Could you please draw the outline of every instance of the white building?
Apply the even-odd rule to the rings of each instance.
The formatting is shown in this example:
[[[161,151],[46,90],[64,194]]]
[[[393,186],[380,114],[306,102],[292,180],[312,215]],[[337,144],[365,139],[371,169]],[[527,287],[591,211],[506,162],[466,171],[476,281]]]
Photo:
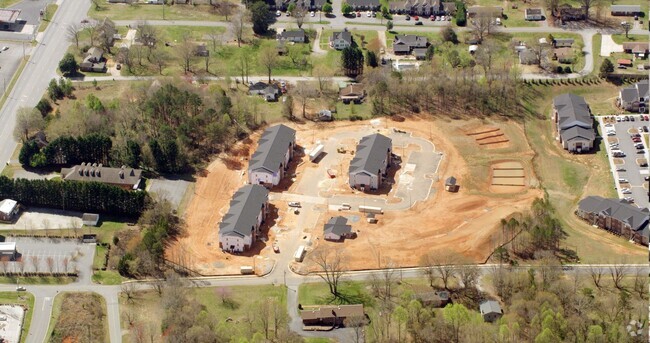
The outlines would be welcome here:
[[[230,208],[219,225],[219,243],[222,250],[229,252],[242,252],[248,250],[257,239],[260,233],[260,228],[263,223],[268,210],[268,190],[260,185],[246,185],[241,188],[234,194],[230,204]]]
[[[265,130],[259,141],[257,150],[251,157],[248,169],[248,182],[251,184],[258,184],[270,187],[278,185],[288,168],[289,161],[293,158],[295,143],[295,130],[283,125],[276,125]]]
[[[0,221],[12,222],[19,211],[19,207],[17,201],[10,199],[5,199],[0,202]]]

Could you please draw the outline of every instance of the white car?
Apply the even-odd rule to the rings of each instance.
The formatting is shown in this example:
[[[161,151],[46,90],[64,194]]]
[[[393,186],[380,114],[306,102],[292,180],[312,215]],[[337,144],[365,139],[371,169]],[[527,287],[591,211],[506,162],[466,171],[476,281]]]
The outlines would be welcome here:
[[[625,197],[624,200],[629,201],[627,202],[633,203],[635,202],[634,198],[630,197]]]
[[[9,47],[5,46],[3,46],[2,49],[2,51],[5,51],[9,49]]]
[[[372,17],[372,12],[370,11],[367,12],[367,17],[370,17],[368,18]]]
[[[288,202],[288,206],[291,207],[297,207],[297,208],[301,207],[301,206],[300,202]]]
[[[276,17],[280,17],[281,16],[281,12],[282,11],[278,10],[276,12]]]
[[[603,126],[607,127],[611,127],[614,125],[610,123],[608,123]]]
[[[315,12],[313,11],[311,11],[310,14],[311,17],[315,17]]]
[[[632,193],[630,189],[626,188],[625,188],[621,190],[622,194],[630,194]]]

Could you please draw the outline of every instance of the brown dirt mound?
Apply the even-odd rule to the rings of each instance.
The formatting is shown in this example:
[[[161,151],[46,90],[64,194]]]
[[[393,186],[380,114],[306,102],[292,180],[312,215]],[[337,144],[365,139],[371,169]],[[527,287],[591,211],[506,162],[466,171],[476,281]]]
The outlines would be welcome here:
[[[508,147],[510,142],[507,136],[502,132],[500,128],[491,127],[480,127],[466,132],[465,134],[473,138],[479,146],[490,149],[504,148]]]

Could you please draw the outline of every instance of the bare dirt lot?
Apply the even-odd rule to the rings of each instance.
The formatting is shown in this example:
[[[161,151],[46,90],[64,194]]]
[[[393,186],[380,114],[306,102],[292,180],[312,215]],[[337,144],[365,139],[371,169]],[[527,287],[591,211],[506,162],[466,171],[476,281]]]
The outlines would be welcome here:
[[[390,211],[378,216],[379,222],[375,224],[366,223],[364,215],[357,213],[344,213],[357,218],[351,225],[359,234],[357,238],[343,243],[324,242],[322,238],[324,221],[342,212],[328,210],[328,206],[323,206],[331,196],[352,193],[345,185],[347,168],[355,143],[355,139],[343,139],[346,132],[369,130],[369,122],[339,122],[324,124],[286,124],[297,129],[297,145],[307,149],[331,137],[343,137],[340,141],[348,152],[337,158],[336,165],[329,165],[331,159],[323,158],[325,165],[319,166],[308,161],[304,155],[298,158],[289,175],[295,173],[288,183],[272,191],[272,199],[282,199],[285,195],[298,194],[323,200],[317,211],[307,214],[315,218],[303,221],[311,225],[297,225],[296,217],[287,211],[286,201],[271,200],[277,211],[269,226],[267,242],[258,242],[251,252],[240,255],[225,254],[218,247],[218,224],[228,207],[230,199],[235,190],[245,183],[246,159],[255,148],[259,132],[238,148],[236,154],[217,159],[198,177],[195,192],[186,212],[187,233],[169,250],[168,258],[188,264],[203,274],[238,274],[240,265],[256,265],[259,273],[260,265],[272,263],[275,256],[271,248],[271,242],[288,231],[297,230],[310,237],[315,247],[321,244],[345,248],[349,269],[377,268],[375,254],[390,258],[397,266],[417,265],[420,256],[433,251],[453,251],[473,261],[484,261],[501,239],[498,224],[501,219],[519,211],[526,210],[534,199],[542,195],[530,167],[531,151],[520,126],[512,123],[484,122],[478,120],[445,122],[412,118],[400,123],[382,119],[381,126],[371,129],[385,131],[397,128],[410,132],[413,138],[432,142],[436,152],[442,152],[442,160],[435,173],[427,174],[434,182],[427,190],[409,190],[409,192],[430,194],[427,200],[419,201],[409,210]],[[525,176],[525,184],[506,196],[491,188],[490,175],[492,164],[504,161],[517,162]],[[478,132],[485,127],[494,128],[508,140],[488,150],[481,148],[474,137],[466,132]],[[394,151],[403,161],[396,173],[406,171],[410,155],[421,153],[416,145],[394,146]],[[453,175],[458,179],[461,188],[458,193],[445,192],[443,179]],[[394,187],[389,190],[372,194],[358,194],[354,195],[384,199],[389,203],[394,194]],[[329,168],[336,170],[336,178],[330,178],[324,170]],[[309,253],[303,267],[311,268]],[[260,255],[254,263],[254,255]]]

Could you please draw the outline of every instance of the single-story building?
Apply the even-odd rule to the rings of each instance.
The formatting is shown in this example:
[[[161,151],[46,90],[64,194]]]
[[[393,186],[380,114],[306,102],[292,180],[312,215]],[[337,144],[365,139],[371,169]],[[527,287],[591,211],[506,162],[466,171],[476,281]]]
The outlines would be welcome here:
[[[428,44],[428,40],[426,36],[408,35],[395,35],[393,43],[393,50],[395,54],[410,54],[414,48],[427,48]]]
[[[272,102],[277,101],[280,96],[282,92],[280,88],[277,84],[270,84],[262,91],[262,95],[266,102]]]
[[[450,176],[450,177],[446,179],[445,184],[445,190],[449,192],[457,192],[459,188],[459,185],[457,184],[457,180],[454,176]]]
[[[349,184],[353,189],[368,190],[373,190],[381,188],[384,178],[391,163],[392,149],[392,140],[384,135],[378,134],[373,134],[368,136],[363,137],[357,146],[355,156],[350,163],[349,170]]]
[[[363,84],[357,83],[353,83],[355,84],[350,84],[344,88],[341,89],[339,93],[339,98],[344,104],[348,104],[351,102],[358,104],[362,102],[365,97],[366,93]]]
[[[416,48],[412,50],[412,55],[418,60],[425,60],[427,55],[427,48]]]
[[[570,38],[555,38],[553,41],[553,47],[555,48],[559,48],[572,47],[573,43],[574,43],[574,39]]]
[[[557,7],[553,12],[553,16],[559,19],[563,22],[570,21],[578,21],[586,19],[586,12],[583,7],[579,7],[575,8],[568,4],[564,4]]]
[[[617,66],[632,67],[633,65],[633,61],[629,59],[617,59]]]
[[[200,44],[195,47],[194,54],[195,56],[204,57],[208,57],[209,55],[209,51],[208,47],[204,44]]]
[[[467,9],[467,14],[468,18],[474,18],[480,16],[488,16],[491,18],[499,18],[503,17],[503,8],[494,6],[472,6]]]
[[[610,7],[611,15],[614,16],[634,16],[638,15],[642,13],[640,5],[626,5],[623,4],[619,5],[611,5]]]
[[[557,60],[559,63],[568,64],[572,63],[574,59],[574,51],[570,48],[558,48],[553,51],[553,60]]]
[[[264,94],[264,90],[269,86],[267,83],[261,81],[256,83],[249,85],[249,92],[248,90],[249,95],[262,95]]]
[[[101,164],[81,163],[82,164],[68,168],[61,168],[61,174],[64,181],[95,182],[99,182],[115,186],[128,190],[135,190],[139,188],[143,170],[125,167],[117,168],[105,167]]]
[[[648,111],[650,98],[649,80],[645,79],[631,86],[621,89],[617,100],[619,106],[627,111],[634,112],[644,113]]]
[[[592,150],[596,135],[593,126],[593,121],[589,105],[585,102],[584,98],[576,95],[567,93],[555,97],[553,101],[553,118],[560,142],[565,150],[579,153]]]
[[[485,322],[494,322],[503,316],[503,312],[499,303],[493,300],[488,300],[480,303],[480,312]]]
[[[333,32],[329,40],[329,46],[337,50],[342,50],[351,46],[353,42],[352,34],[346,29],[342,31],[338,32]]]
[[[17,251],[16,248],[16,242],[0,242],[0,258],[4,259],[7,258],[10,260],[14,260],[16,256]]]
[[[648,57],[648,53],[650,49],[650,42],[623,42],[623,48],[624,52],[633,54],[635,58],[639,58],[643,59]]]
[[[437,308],[441,308],[446,306],[450,301],[450,295],[448,291],[436,291],[432,292],[427,292],[417,293],[413,295],[413,298],[418,300],[425,306],[431,306]]]
[[[13,31],[17,29],[20,25],[19,18],[21,11],[20,9],[8,9],[4,8],[0,10],[0,30],[7,31]]]
[[[87,54],[83,61],[79,65],[79,70],[86,72],[96,72],[101,73],[106,72],[106,64],[103,60],[103,50],[98,47],[91,47],[87,52]]]
[[[525,20],[530,21],[535,21],[542,20],[543,18],[543,10],[540,8],[526,8],[525,11]]]
[[[219,245],[222,250],[228,252],[242,252],[250,249],[253,244],[261,233],[261,227],[264,221],[268,211],[268,200],[269,191],[262,186],[254,184],[252,185],[245,185],[235,192],[231,201],[229,210],[224,216],[219,224]]]
[[[650,213],[648,208],[642,209],[628,203],[624,200],[603,198],[599,196],[589,196],[579,201],[576,215],[591,224],[619,235],[643,245],[648,245]]]
[[[533,51],[530,49],[526,48],[523,50],[521,50],[518,54],[520,64],[525,65],[534,65],[539,64],[539,59],[537,54]]]
[[[355,304],[351,305],[325,305],[310,309],[300,311],[300,315],[304,326],[343,326],[345,319],[352,317],[358,317],[363,318],[365,316],[363,304]]]
[[[342,216],[337,216],[335,217],[331,217],[329,221],[324,225],[324,239],[331,241],[341,241],[347,238],[352,238],[356,235],[352,230],[352,226],[347,224],[348,219]]]
[[[294,154],[296,131],[282,124],[267,128],[259,139],[257,150],[253,154],[249,162],[248,173],[248,183],[253,184],[265,185],[269,187],[278,185],[283,177],[288,168],[289,161],[293,158]]]
[[[277,37],[278,40],[282,40],[291,42],[300,43],[305,43],[306,41],[306,35],[303,29],[299,29],[295,30],[285,30],[278,34]]]
[[[0,202],[0,221],[9,222],[14,222],[16,215],[20,212],[20,207],[16,201],[11,199],[5,199]]]
[[[88,226],[92,226],[94,227],[98,225],[99,219],[100,218],[99,214],[91,213],[84,213],[82,216],[82,221],[83,225]]]

